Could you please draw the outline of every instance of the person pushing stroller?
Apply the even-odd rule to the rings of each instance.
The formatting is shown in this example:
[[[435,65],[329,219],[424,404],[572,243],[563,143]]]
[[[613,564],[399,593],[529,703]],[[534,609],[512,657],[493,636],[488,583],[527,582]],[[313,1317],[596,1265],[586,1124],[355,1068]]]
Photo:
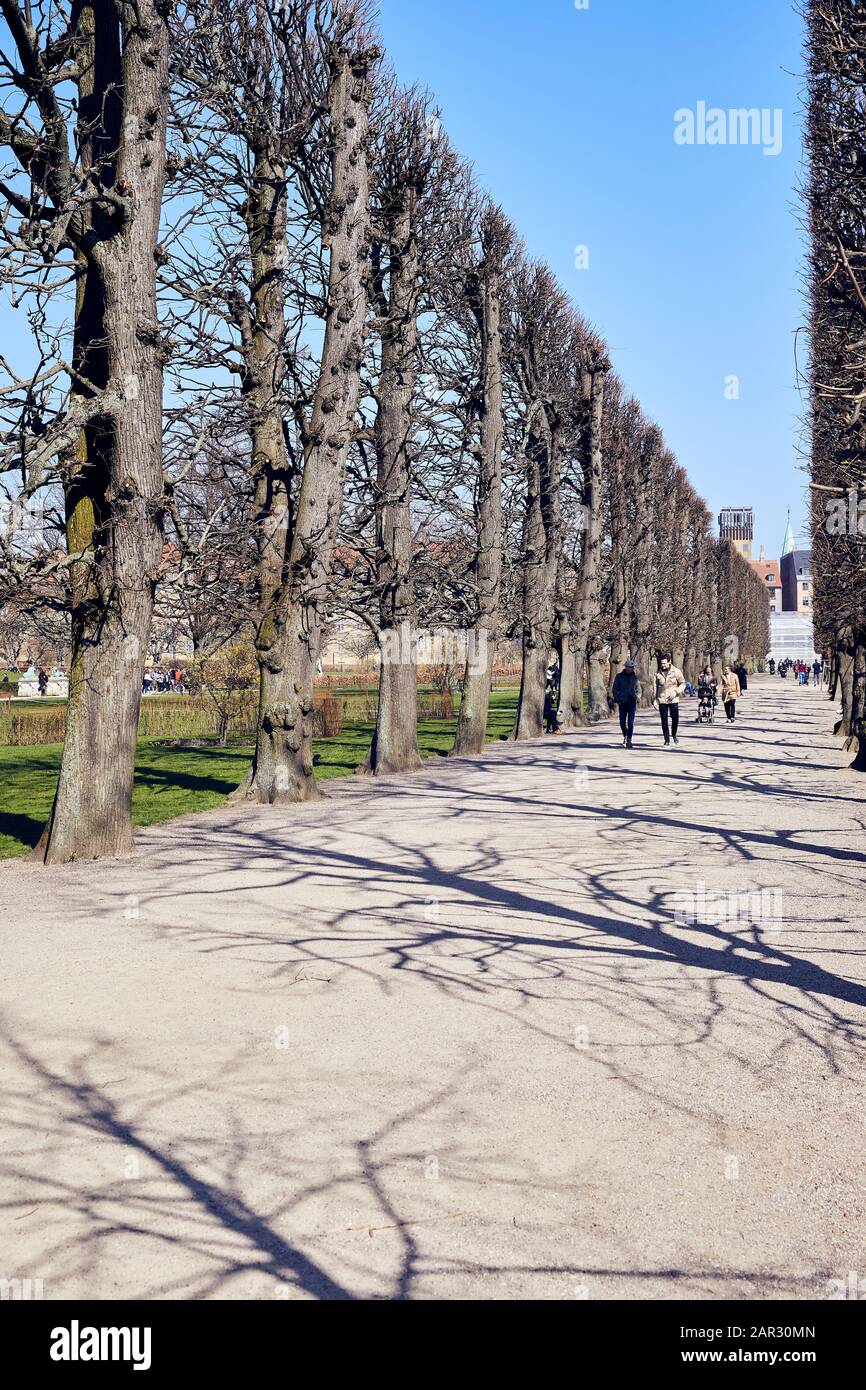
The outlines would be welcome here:
[[[700,674],[698,678],[698,710],[697,723],[713,724],[717,700],[717,681],[711,665],[709,663]]]

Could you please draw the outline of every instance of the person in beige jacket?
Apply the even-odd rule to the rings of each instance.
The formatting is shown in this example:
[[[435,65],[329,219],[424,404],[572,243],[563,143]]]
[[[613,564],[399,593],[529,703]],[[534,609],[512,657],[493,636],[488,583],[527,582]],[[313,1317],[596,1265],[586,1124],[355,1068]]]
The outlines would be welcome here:
[[[686,685],[684,676],[681,670],[673,665],[669,657],[665,654],[660,661],[660,668],[655,677],[654,705],[660,712],[665,747],[670,747],[671,736],[674,744],[678,744],[679,708],[679,699],[685,692]]]
[[[720,695],[724,705],[727,721],[734,724],[736,713],[736,702],[741,692],[740,683],[736,674],[730,666],[724,665],[720,688]]]

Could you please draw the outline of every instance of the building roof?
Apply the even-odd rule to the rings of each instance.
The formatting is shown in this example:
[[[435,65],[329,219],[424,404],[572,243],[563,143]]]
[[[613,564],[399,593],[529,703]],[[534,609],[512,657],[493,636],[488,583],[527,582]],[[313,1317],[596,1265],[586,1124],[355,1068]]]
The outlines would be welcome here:
[[[795,547],[795,541],[793,532],[790,521],[790,516],[789,514],[782,550],[782,556],[794,551]]]
[[[781,578],[779,562],[775,560],[749,560],[749,564],[768,589],[781,587]],[[766,576],[771,576],[770,580]]]
[[[782,560],[787,562],[786,566],[792,566],[795,571],[803,570],[805,576],[811,576],[812,570],[812,554],[811,550],[799,549],[794,549],[782,556]]]

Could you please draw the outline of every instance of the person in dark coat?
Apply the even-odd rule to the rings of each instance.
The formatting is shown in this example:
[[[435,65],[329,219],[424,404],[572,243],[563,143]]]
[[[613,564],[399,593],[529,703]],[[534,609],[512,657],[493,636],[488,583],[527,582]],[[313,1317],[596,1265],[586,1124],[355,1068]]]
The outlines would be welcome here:
[[[625,662],[623,670],[618,673],[613,683],[612,696],[619,709],[619,717],[623,738],[623,747],[632,748],[635,717],[637,707],[641,694],[641,687],[636,673],[634,661],[630,659]]]
[[[558,711],[560,692],[560,672],[558,664],[554,663],[547,669],[544,705],[544,711],[545,733],[560,733]]]

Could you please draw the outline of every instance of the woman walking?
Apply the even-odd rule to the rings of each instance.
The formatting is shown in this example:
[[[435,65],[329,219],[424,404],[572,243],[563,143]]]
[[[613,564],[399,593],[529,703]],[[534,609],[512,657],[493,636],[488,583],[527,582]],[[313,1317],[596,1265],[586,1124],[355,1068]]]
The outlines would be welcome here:
[[[723,670],[721,685],[721,697],[723,702],[728,723],[734,723],[736,714],[736,702],[740,694],[740,684],[736,673],[730,666],[726,665]]]

